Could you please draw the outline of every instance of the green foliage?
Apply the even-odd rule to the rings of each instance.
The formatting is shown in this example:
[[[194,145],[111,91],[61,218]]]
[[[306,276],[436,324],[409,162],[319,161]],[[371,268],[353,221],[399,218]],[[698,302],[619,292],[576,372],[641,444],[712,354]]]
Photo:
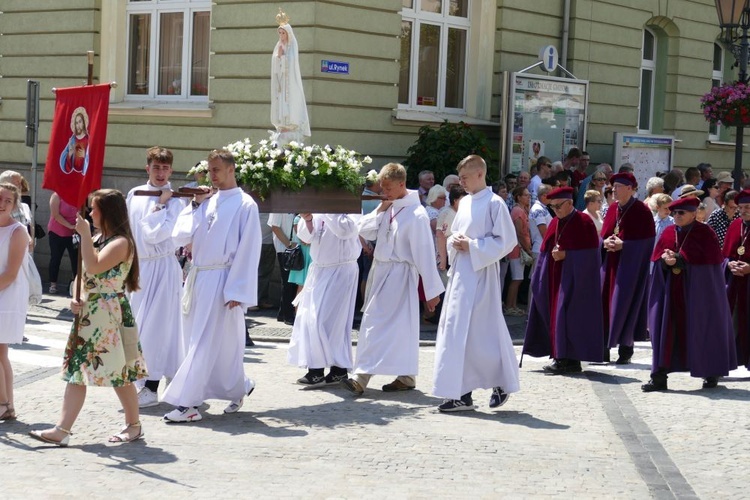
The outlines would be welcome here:
[[[471,154],[476,154],[480,156],[486,161],[488,168],[488,184],[494,181],[496,168],[493,167],[497,157],[496,153],[489,147],[486,136],[480,131],[463,122],[453,123],[445,121],[437,129],[426,125],[420,128],[417,141],[407,151],[407,157],[404,164],[407,168],[407,185],[416,187],[418,183],[418,173],[423,170],[430,170],[434,172],[436,183],[441,183],[445,176],[456,173],[456,166],[462,159]]]

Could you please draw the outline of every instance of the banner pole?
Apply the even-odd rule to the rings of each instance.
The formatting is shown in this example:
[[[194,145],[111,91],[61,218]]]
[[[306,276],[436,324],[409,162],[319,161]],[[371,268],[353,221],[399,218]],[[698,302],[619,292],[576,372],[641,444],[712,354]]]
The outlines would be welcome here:
[[[82,273],[83,271],[82,258],[82,244],[79,237],[79,244],[77,260],[77,269],[75,287],[75,293],[74,297],[77,303],[80,299],[81,295]],[[93,85],[94,51],[87,51],[87,85]],[[76,337],[78,336],[80,321],[80,315],[76,314],[74,320],[74,332]],[[86,202],[84,205],[79,208],[79,215],[84,219],[86,215]]]

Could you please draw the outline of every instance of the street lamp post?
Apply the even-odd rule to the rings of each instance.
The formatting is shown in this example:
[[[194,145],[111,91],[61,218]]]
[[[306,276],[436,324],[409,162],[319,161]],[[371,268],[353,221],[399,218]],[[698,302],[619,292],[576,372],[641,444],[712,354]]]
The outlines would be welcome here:
[[[737,62],[739,70],[738,75],[738,83],[748,84],[748,59],[750,43],[748,37],[748,33],[750,29],[750,0],[715,0],[720,26],[722,30],[722,39],[729,47]],[[733,176],[734,180],[734,187],[737,191],[741,189],[744,126],[741,124],[736,127],[735,159]]]

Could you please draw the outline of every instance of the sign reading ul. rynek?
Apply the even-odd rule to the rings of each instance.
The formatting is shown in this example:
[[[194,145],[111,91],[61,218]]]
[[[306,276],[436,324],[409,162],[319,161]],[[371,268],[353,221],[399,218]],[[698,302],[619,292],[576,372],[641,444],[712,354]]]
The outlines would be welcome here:
[[[345,74],[349,74],[349,62],[344,62],[325,60],[321,60],[321,71],[325,73]]]

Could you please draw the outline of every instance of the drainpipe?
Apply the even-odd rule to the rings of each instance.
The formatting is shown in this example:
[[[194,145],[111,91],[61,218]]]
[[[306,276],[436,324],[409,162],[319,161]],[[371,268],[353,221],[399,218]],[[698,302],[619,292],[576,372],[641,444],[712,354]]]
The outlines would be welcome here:
[[[567,70],[568,61],[567,63],[568,51],[569,32],[570,24],[570,0],[564,0],[562,35],[560,57],[560,65]]]

